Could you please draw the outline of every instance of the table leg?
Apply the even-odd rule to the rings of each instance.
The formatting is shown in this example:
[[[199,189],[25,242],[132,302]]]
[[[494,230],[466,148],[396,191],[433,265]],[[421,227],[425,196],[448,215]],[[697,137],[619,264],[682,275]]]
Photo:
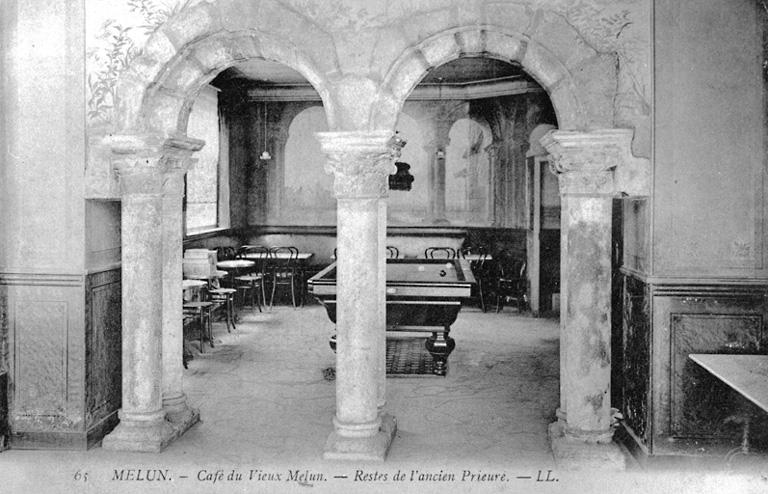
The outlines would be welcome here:
[[[432,357],[435,363],[434,374],[438,375],[445,376],[447,372],[447,361],[448,357],[455,347],[455,340],[449,336],[450,327],[445,327],[444,332],[432,332],[432,336],[425,341],[425,347]]]

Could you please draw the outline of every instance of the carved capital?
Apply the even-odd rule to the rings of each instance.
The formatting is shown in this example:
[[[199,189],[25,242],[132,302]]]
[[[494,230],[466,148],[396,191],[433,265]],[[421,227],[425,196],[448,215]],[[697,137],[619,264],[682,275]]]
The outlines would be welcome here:
[[[498,155],[503,144],[502,142],[498,141],[494,141],[483,149],[488,155],[491,160],[494,161],[498,158]]]
[[[328,158],[325,168],[326,172],[333,173],[335,177],[334,190],[337,198],[360,198],[385,197],[388,189],[388,176],[397,172],[393,161],[399,149],[393,138],[393,134],[388,131],[377,131],[367,132],[354,131],[350,132],[320,132],[315,134]]]
[[[105,140],[112,150],[112,162],[120,182],[122,195],[137,194],[147,195],[163,193],[165,183],[169,181],[169,174],[181,178],[171,179],[173,193],[181,193],[178,183],[195,161],[191,158],[192,154],[202,148],[204,141],[185,137],[164,138],[156,135],[108,135]]]
[[[550,155],[550,166],[552,171],[559,176],[561,194],[599,194],[614,195],[622,193],[636,195],[648,195],[650,188],[648,160],[639,159],[632,156],[631,147],[633,131],[628,129],[602,129],[589,132],[580,132],[553,130],[544,135],[540,141]]]

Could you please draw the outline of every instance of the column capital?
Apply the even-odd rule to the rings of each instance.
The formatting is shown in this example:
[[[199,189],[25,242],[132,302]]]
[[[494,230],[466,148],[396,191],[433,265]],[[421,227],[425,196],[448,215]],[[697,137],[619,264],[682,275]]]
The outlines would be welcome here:
[[[636,195],[648,195],[650,190],[650,168],[648,160],[635,158],[632,154],[631,146],[633,134],[632,129],[601,129],[587,132],[553,130],[545,134],[540,141],[550,155],[550,166],[552,171],[559,176],[561,194],[586,194],[615,195],[621,193]]]
[[[500,150],[504,143],[495,139],[494,141],[483,149],[488,154],[491,159],[495,160],[498,156]]]
[[[319,132],[315,134],[328,160],[325,166],[326,172],[335,174],[334,189],[337,198],[377,198],[386,196],[388,188],[388,176],[395,173],[394,159],[400,147],[391,131],[347,131],[345,132]]]
[[[108,136],[103,140],[111,147],[113,166],[119,177],[122,194],[161,194],[163,190],[164,174],[171,173],[177,173],[183,176],[194,163],[191,155],[203,147],[204,141],[186,137],[176,137],[166,138],[156,135],[117,134]]]

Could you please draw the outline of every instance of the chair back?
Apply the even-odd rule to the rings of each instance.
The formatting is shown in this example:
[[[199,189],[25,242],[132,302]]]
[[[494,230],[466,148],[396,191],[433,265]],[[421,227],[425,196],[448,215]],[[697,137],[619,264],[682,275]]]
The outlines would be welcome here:
[[[227,246],[221,246],[216,248],[217,258],[218,261],[231,260],[235,259],[236,255],[236,251],[233,247]]]
[[[294,274],[297,262],[299,250],[292,246],[279,246],[270,249],[270,258],[273,274],[278,276],[283,275],[290,275]]]
[[[451,247],[430,247],[425,250],[425,258],[432,259],[456,259],[456,250]]]
[[[271,250],[265,246],[255,245],[248,245],[240,248],[238,252],[238,257],[241,258],[250,260],[255,263],[253,271],[261,274],[265,274],[271,255]],[[248,254],[254,254],[254,256],[249,258]]]
[[[387,258],[392,259],[398,259],[400,255],[399,253],[399,249],[397,247],[391,246],[386,246]]]

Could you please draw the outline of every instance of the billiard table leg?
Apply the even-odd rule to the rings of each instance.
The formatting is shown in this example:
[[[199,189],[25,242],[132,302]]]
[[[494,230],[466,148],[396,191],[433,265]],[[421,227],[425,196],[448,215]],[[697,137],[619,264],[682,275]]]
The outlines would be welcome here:
[[[449,336],[450,327],[446,326],[444,332],[432,332],[432,336],[425,341],[425,347],[432,357],[435,363],[435,367],[433,373],[437,375],[445,376],[447,372],[447,361],[448,357],[455,347],[455,340]]]

